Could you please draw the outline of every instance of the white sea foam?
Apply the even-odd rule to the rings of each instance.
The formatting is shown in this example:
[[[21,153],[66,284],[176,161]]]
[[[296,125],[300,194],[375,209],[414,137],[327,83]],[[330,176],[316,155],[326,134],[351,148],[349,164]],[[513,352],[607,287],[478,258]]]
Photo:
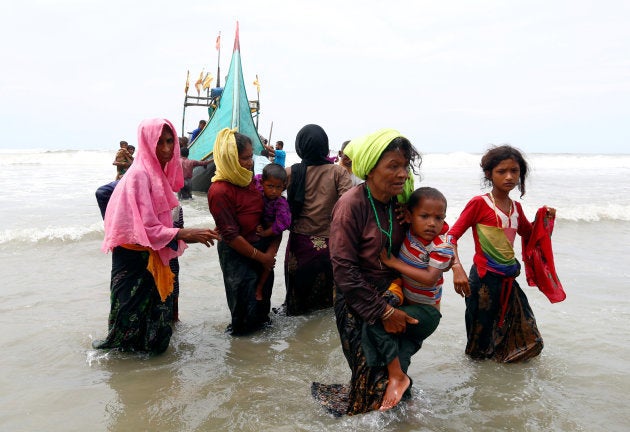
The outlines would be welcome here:
[[[3,186],[3,193],[0,197],[0,244],[12,242],[34,243],[56,241],[64,242],[101,237],[103,232],[102,220],[94,196],[97,187],[114,179],[115,171],[112,162],[116,151],[82,151],[0,150],[0,180]],[[531,170],[527,183],[527,194],[520,200],[528,216],[532,219],[538,207],[546,204],[557,208],[558,222],[630,221],[630,155],[537,154],[527,155]],[[484,192],[479,165],[480,154],[457,152],[425,154],[416,185],[429,185],[437,187],[446,195],[449,203],[447,221],[452,224],[470,197]],[[208,212],[204,194],[198,193],[194,200],[183,203],[186,226],[215,226]],[[287,165],[300,161],[296,153],[288,152]],[[519,199],[518,194],[514,193],[512,198]]]

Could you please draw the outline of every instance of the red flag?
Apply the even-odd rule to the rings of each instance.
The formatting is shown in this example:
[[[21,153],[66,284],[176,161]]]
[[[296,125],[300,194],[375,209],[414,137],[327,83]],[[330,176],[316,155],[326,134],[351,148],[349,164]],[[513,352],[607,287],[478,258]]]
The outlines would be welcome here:
[[[217,37],[215,46],[217,51],[220,50],[220,40],[221,36],[219,32],[219,35]]]

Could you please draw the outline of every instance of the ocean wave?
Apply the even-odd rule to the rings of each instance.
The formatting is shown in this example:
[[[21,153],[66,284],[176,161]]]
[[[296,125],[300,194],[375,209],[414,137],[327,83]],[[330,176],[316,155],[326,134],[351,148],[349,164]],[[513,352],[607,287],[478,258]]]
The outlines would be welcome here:
[[[87,226],[76,225],[63,227],[48,227],[41,229],[12,229],[0,231],[0,244],[19,243],[29,243],[34,244],[54,242],[75,242],[102,239],[104,234],[103,223],[98,223]]]
[[[102,240],[104,235],[103,223],[102,222],[84,226],[76,225],[60,227],[49,227],[41,229],[12,229],[0,231],[0,245],[21,244],[73,243],[77,242]],[[630,222],[630,207],[624,206],[611,205],[607,208],[599,208],[595,206],[585,206],[581,208],[569,209],[561,208],[557,209],[557,223],[564,222],[595,223],[604,221],[615,222]],[[214,222],[206,215],[199,215],[188,217],[184,220],[187,227],[209,227],[214,228]],[[525,209],[525,213],[533,217],[535,209]],[[452,224],[454,220],[447,221]]]
[[[0,231],[0,245],[5,245],[13,243],[43,244],[56,242],[67,243],[86,241],[102,240],[104,236],[104,227],[102,222],[98,222],[87,225],[72,225],[55,227],[51,226],[40,229],[21,228],[13,229],[8,229]],[[185,219],[185,226],[190,228],[197,227],[210,227],[214,229],[215,225],[209,214],[197,213],[186,214]]]

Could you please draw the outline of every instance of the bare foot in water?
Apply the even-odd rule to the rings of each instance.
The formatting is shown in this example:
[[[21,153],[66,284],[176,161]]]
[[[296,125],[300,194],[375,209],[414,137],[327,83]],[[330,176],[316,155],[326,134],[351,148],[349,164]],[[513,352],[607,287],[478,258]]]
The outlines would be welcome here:
[[[389,380],[381,406],[379,409],[381,411],[385,411],[390,409],[394,407],[399,403],[403,396],[405,392],[409,387],[411,383],[410,377],[403,373],[401,377],[394,376],[390,376]]]

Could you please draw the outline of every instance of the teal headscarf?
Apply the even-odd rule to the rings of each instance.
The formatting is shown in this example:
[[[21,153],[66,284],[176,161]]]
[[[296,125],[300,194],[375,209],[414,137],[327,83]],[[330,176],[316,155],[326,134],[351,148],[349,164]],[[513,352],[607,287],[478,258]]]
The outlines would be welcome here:
[[[401,133],[393,129],[381,129],[373,133],[359,138],[352,139],[344,149],[344,153],[351,159],[353,173],[361,179],[366,180],[368,174],[376,165],[379,159],[386,148],[395,138],[402,137]],[[405,203],[414,190],[414,183],[413,172],[409,169],[409,175],[404,187],[402,194],[398,195],[398,201]]]

